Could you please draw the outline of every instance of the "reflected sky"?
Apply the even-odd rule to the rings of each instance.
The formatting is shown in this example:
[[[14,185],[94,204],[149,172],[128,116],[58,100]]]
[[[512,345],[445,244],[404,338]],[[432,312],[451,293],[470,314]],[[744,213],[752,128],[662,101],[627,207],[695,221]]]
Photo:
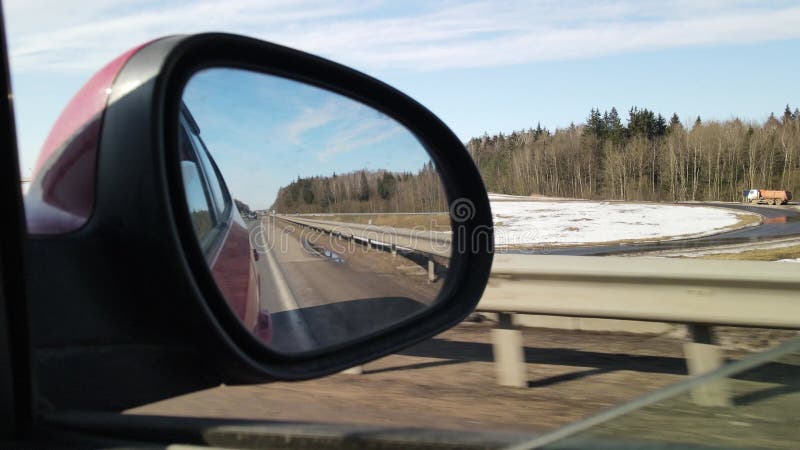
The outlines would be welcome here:
[[[409,131],[380,112],[343,96],[315,87],[279,77],[236,69],[213,68],[202,71],[193,76],[185,88],[183,99],[200,127],[201,135],[225,178],[232,195],[255,209],[264,209],[272,204],[279,188],[300,177],[349,172],[362,169],[416,172],[430,159],[423,147]]]

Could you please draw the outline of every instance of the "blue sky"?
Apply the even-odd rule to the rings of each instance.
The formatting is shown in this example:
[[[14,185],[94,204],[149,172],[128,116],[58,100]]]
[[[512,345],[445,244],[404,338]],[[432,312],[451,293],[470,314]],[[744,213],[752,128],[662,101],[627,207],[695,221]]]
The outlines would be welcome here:
[[[647,0],[437,1],[275,0],[183,1],[85,0],[79,3],[50,0],[11,0],[4,2],[11,57],[11,65],[23,175],[28,174],[47,132],[70,97],[95,70],[126,49],[163,34],[224,31],[250,35],[311,52],[357,68],[396,86],[433,110],[462,138],[531,127],[540,122],[550,128],[584,120],[591,107],[627,109],[634,105],[647,107],[667,115],[676,112],[686,121],[698,115],[708,120],[734,117],[762,121],[773,111],[779,113],[786,103],[800,105],[795,88],[800,70],[800,2],[737,0]]]
[[[301,83],[268,75],[234,69],[210,69],[194,75],[185,89],[183,99],[201,129],[201,137],[216,161],[233,195],[248,204],[251,208],[266,209],[272,204],[279,188],[299,177],[341,174],[364,168],[416,172],[430,160],[427,153],[412,134],[393,120],[375,110],[340,95]]]

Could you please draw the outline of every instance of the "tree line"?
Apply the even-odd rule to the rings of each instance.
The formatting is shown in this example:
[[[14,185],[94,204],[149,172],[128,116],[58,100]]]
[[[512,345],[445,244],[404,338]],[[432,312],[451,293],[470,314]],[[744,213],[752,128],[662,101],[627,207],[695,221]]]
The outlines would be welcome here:
[[[533,129],[471,139],[466,145],[481,173],[489,191],[517,195],[536,195],[601,199],[673,201],[700,200],[736,201],[740,199],[743,190],[752,188],[798,190],[800,185],[800,112],[787,105],[782,116],[771,115],[764,123],[747,122],[737,119],[704,122],[698,117],[685,125],[675,113],[669,119],[648,109],[630,108],[625,124],[616,108],[602,112],[593,108],[584,123],[550,131],[540,125]]]
[[[361,170],[328,176],[299,177],[288,185],[280,188],[275,201],[271,207],[276,213],[374,213],[397,212],[438,212],[447,210],[447,203],[440,181],[433,164],[429,161],[417,173],[407,172],[394,172],[382,169],[376,170]]]

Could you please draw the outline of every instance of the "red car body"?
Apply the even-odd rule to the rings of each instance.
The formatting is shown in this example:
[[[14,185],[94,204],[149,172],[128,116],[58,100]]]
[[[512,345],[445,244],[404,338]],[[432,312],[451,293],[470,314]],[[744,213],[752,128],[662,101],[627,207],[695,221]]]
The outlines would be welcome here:
[[[76,232],[91,220],[96,195],[97,161],[104,112],[117,75],[127,62],[145,44],[128,51],[110,62],[93,76],[70,101],[53,126],[40,152],[24,201],[28,234],[51,235]],[[225,228],[219,235],[215,251],[206,253],[206,259],[217,285],[234,313],[247,328],[262,341],[267,342],[271,339],[271,326],[269,313],[260,307],[260,277],[255,265],[257,254],[251,249],[248,229],[236,208],[232,207],[224,221]],[[226,187],[225,195],[229,195]]]

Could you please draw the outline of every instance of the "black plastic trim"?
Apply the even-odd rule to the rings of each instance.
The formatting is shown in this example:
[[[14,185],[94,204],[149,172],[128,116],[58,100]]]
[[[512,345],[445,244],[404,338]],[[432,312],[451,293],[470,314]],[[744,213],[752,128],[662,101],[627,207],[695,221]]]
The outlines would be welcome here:
[[[0,164],[2,170],[0,177],[0,207],[3,213],[0,223],[0,420],[0,439],[7,439],[21,436],[30,424],[32,419],[33,388],[31,384],[32,372],[30,360],[30,336],[28,310],[23,264],[23,242],[25,231],[14,115],[3,11],[0,4],[0,102]]]

